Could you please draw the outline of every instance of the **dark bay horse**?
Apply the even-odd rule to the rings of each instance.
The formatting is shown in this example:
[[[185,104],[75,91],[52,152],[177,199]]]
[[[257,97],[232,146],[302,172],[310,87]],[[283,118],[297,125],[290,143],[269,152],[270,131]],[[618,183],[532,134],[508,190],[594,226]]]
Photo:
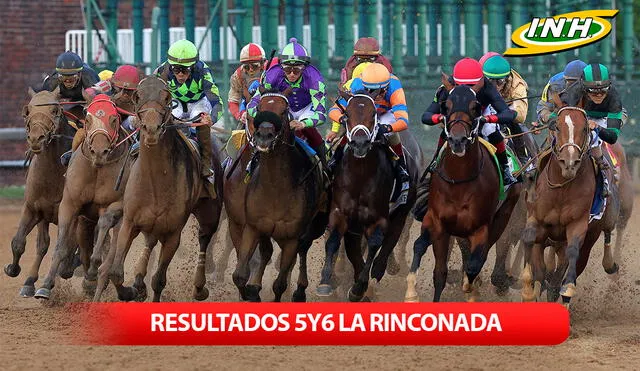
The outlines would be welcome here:
[[[521,238],[525,246],[525,267],[522,273],[523,287],[521,292],[523,301],[537,300],[545,285],[545,269],[544,252],[548,239],[561,242],[558,266],[550,275],[547,290],[558,290],[567,307],[576,290],[576,280],[586,266],[591,249],[603,231],[605,235],[605,247],[602,265],[608,274],[616,273],[618,268],[613,258],[609,241],[619,215],[619,202],[617,189],[612,181],[611,172],[607,170],[610,186],[610,193],[604,213],[599,220],[590,221],[590,211],[596,188],[596,171],[592,160],[588,155],[590,140],[590,133],[586,112],[578,107],[564,107],[558,98],[553,98],[559,108],[556,129],[549,132],[552,137],[552,153],[540,164],[540,172],[535,183],[535,198],[528,201],[528,213],[527,224]],[[552,301],[557,300],[557,296],[550,295]]]
[[[404,301],[417,301],[416,274],[421,259],[432,240],[436,262],[433,275],[434,285],[434,301],[439,301],[445,285],[448,270],[447,265],[450,237],[455,236],[468,239],[470,244],[469,256],[465,258],[463,291],[470,295],[466,298],[471,301],[476,300],[478,281],[478,276],[485,262],[490,248],[498,240],[507,224],[521,191],[521,183],[516,183],[510,187],[502,204],[499,203],[500,175],[497,171],[495,162],[488,150],[478,139],[479,124],[477,120],[481,113],[481,108],[475,94],[482,87],[483,81],[472,87],[461,85],[453,88],[444,76],[443,82],[450,93],[446,103],[447,118],[445,127],[448,145],[444,151],[431,180],[428,203],[429,207],[422,224],[422,232],[414,245],[414,255],[410,272],[407,278],[408,285]]]
[[[348,298],[352,301],[369,300],[374,300],[374,288],[384,275],[388,259],[397,243],[415,199],[415,182],[411,182],[407,202],[390,213],[389,200],[393,192],[395,175],[392,163],[389,159],[389,145],[377,139],[377,119],[376,106],[373,98],[364,94],[356,94],[349,98],[345,112],[347,119],[347,137],[349,141],[343,157],[336,170],[336,174],[332,184],[333,192],[329,225],[330,234],[325,246],[325,260],[318,292],[324,296],[330,295],[333,290],[329,282],[333,274],[335,258],[342,240],[344,237],[346,253],[354,268],[354,284],[349,291]],[[363,259],[360,242],[364,233],[367,241],[367,252],[366,263]],[[414,161],[407,161],[412,169],[418,166]]]
[[[190,152],[176,125],[171,125],[171,96],[164,81],[152,75],[142,80],[133,96],[141,135],[139,156],[132,165],[124,193],[123,203],[124,209],[112,265],[109,256],[99,270],[98,285],[94,299],[99,301],[104,287],[102,283],[108,276],[115,286],[120,300],[144,299],[146,295],[146,286],[144,282],[146,267],[140,272],[141,263],[138,267],[133,288],[124,286],[124,262],[134,238],[141,232],[150,240],[157,240],[162,243],[157,270],[152,279],[153,301],[160,301],[162,291],[166,285],[166,275],[168,267],[180,243],[181,233],[190,215],[194,214],[199,224],[199,254],[194,283],[193,297],[197,300],[205,300],[208,296],[204,271],[207,247],[218,227],[222,203],[222,188],[220,163],[215,152],[213,164],[216,195],[209,195],[199,171],[200,165]]]
[[[19,263],[21,257],[25,250],[26,237],[37,224],[38,234],[36,247],[37,254],[24,285],[20,290],[20,296],[29,298],[35,294],[35,283],[38,279],[39,268],[48,250],[50,241],[49,232],[49,223],[58,224],[58,207],[63,195],[65,167],[60,163],[60,156],[71,148],[72,139],[76,129],[69,125],[62,108],[58,101],[58,91],[51,92],[43,91],[36,93],[30,89],[29,93],[31,97],[29,104],[23,107],[23,115],[31,159],[27,174],[23,208],[17,233],[12,240],[11,247],[13,254],[13,261],[4,268],[5,273],[11,277],[17,277],[21,270]],[[70,278],[69,272],[65,272],[63,276]],[[81,110],[76,110],[75,115],[81,115]]]
[[[106,95],[101,95],[87,106],[87,114],[84,126],[87,135],[73,154],[66,173],[66,181],[58,217],[59,218],[58,239],[51,267],[42,287],[34,294],[38,298],[49,299],[61,261],[73,254],[76,241],[80,244],[80,256],[85,269],[83,285],[88,294],[92,294],[96,284],[96,270],[101,258],[99,245],[92,260],[95,227],[101,214],[111,208],[118,207],[123,195],[122,188],[115,190],[114,185],[124,163],[130,144],[124,140],[127,134],[120,127],[120,117],[115,106]],[[78,225],[87,225],[87,229],[82,232],[78,229],[78,236],[74,234]],[[128,171],[124,175],[125,182]]]
[[[244,224],[240,230],[232,231],[232,239],[241,241],[237,246],[237,265],[233,275],[233,280],[243,300],[260,301],[259,293],[261,286],[262,273],[270,257],[270,251],[262,251],[266,239],[274,238],[282,250],[278,275],[273,284],[275,300],[279,302],[288,284],[288,276],[296,260],[296,252],[300,257],[300,271],[296,289],[292,297],[292,301],[306,301],[306,289],[308,285],[306,257],[313,240],[320,237],[324,231],[329,214],[320,210],[323,202],[323,185],[322,174],[306,153],[294,141],[294,133],[289,126],[290,121],[288,100],[285,93],[261,91],[262,95],[255,118],[248,123],[252,145],[258,153],[258,165],[248,179],[244,194]],[[249,261],[260,241],[261,255],[260,271],[252,282],[248,282],[251,272]],[[236,168],[234,176],[240,176],[246,171]],[[230,220],[234,211],[230,207],[228,211]],[[241,231],[241,238],[233,235]]]

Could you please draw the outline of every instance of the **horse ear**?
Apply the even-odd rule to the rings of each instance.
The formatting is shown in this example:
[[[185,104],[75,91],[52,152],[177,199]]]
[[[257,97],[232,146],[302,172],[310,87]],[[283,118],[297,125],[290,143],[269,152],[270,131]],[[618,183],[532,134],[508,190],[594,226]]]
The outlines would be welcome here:
[[[442,72],[441,73],[441,81],[443,85],[446,89],[447,91],[451,91],[453,89],[454,85],[450,82],[449,77],[446,73]]]
[[[266,90],[266,88],[262,85],[261,84],[258,88],[258,91],[261,93],[259,94],[263,94]]]
[[[56,99],[60,99],[60,86],[58,85],[52,92],[56,98]]]
[[[283,95],[287,97],[291,95],[292,91],[293,90],[291,86],[287,87],[282,93]]]
[[[484,86],[485,79],[483,78],[470,88],[477,94],[480,91]]]
[[[29,96],[32,97],[36,94],[36,93],[31,86],[29,86],[28,91]]]
[[[29,115],[29,105],[24,105],[22,109],[22,115],[25,120]]]

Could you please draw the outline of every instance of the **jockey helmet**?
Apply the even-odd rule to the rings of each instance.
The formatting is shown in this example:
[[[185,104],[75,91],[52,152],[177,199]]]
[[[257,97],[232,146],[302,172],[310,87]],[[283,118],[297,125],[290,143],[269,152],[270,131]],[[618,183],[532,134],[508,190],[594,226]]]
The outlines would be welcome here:
[[[484,77],[482,67],[479,62],[471,58],[466,57],[462,59],[455,64],[453,71],[453,78],[456,84],[462,85],[464,84],[473,85],[477,83]]]
[[[114,73],[113,71],[106,69],[104,70],[102,70],[98,75],[101,81],[109,80],[113,75]]]
[[[490,51],[483,55],[479,60],[480,65],[483,66],[487,59],[488,59],[494,56],[500,56],[500,54],[496,52]]]
[[[81,72],[83,68],[83,62],[81,58],[77,54],[70,51],[66,51],[58,56],[56,63],[56,71],[61,75],[73,75],[77,74]]]
[[[611,83],[608,70],[604,65],[595,63],[597,64],[590,64],[585,67],[582,72],[581,78],[584,88],[589,89],[607,89],[610,87]]]
[[[482,67],[485,76],[490,79],[501,79],[505,78],[509,75],[511,71],[511,67],[508,61],[500,55],[496,55],[491,57],[487,59]]]
[[[302,64],[306,65],[310,63],[311,59],[306,49],[300,44],[298,42],[296,38],[291,38],[288,43],[282,50],[279,56],[280,64]]]
[[[358,39],[354,46],[353,55],[369,56],[376,56],[380,54],[380,49],[378,41],[372,37],[364,37]]]
[[[575,80],[579,79],[581,75],[583,70],[587,65],[586,63],[580,60],[573,60],[566,65],[564,71],[564,75],[565,79],[571,80]]]
[[[384,88],[388,86],[391,78],[391,75],[388,70],[384,65],[377,63],[371,63],[365,68],[360,76],[362,83],[363,87],[367,89],[379,89]]]
[[[137,86],[140,81],[140,76],[137,68],[131,65],[121,65],[116,71],[111,78],[111,82],[114,86],[125,89],[133,90],[137,89]]]
[[[259,62],[265,60],[265,54],[264,50],[260,45],[253,43],[249,43],[243,47],[240,53],[240,63],[249,62]]]
[[[199,57],[197,47],[191,42],[185,39],[183,39],[178,41],[171,45],[168,51],[168,61],[170,65],[180,65],[184,66],[189,67],[193,65],[197,62]]]

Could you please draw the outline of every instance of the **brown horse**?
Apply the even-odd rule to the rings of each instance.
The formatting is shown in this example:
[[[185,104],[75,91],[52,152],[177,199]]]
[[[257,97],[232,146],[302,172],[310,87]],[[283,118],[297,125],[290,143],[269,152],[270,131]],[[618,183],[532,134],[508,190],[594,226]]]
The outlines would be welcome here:
[[[349,98],[345,113],[347,120],[347,137],[349,142],[344,155],[337,167],[333,185],[333,195],[329,225],[330,235],[325,244],[326,255],[318,292],[322,296],[329,296],[333,290],[330,284],[336,255],[341,241],[344,237],[346,253],[354,268],[354,285],[350,288],[348,296],[350,301],[374,300],[374,288],[384,275],[388,259],[399,239],[411,208],[415,200],[415,182],[411,182],[407,202],[391,211],[389,207],[389,201],[394,189],[394,172],[393,165],[389,158],[389,145],[376,138],[377,128],[376,104],[371,96],[363,94],[357,94]],[[367,241],[367,254],[366,263],[363,259],[360,242],[364,233]],[[418,165],[411,161],[410,168],[414,168]]]
[[[203,300],[208,297],[204,272],[207,247],[218,227],[222,203],[222,188],[220,163],[215,152],[213,164],[216,195],[210,195],[200,174],[198,161],[190,152],[177,126],[169,124],[171,120],[171,95],[164,81],[152,75],[142,80],[133,96],[141,135],[139,156],[132,165],[123,198],[124,211],[112,264],[109,256],[99,271],[98,286],[93,300],[100,300],[107,276],[116,287],[119,300],[130,301],[146,294],[145,276],[146,268],[137,271],[133,288],[124,286],[124,263],[130,247],[135,237],[142,232],[150,239],[162,242],[157,270],[152,280],[155,302],[160,301],[162,291],[166,285],[166,275],[168,267],[180,243],[181,234],[190,214],[194,214],[199,224],[199,254],[194,283],[194,299]]]
[[[105,95],[102,100],[96,100],[87,106],[87,114],[85,122],[86,137],[80,146],[73,154],[66,173],[66,181],[59,212],[58,239],[51,267],[42,287],[34,295],[38,298],[49,299],[61,261],[69,258],[74,251],[76,239],[80,245],[80,256],[85,269],[83,287],[91,295],[96,282],[96,266],[100,261],[100,245],[96,250],[91,265],[94,239],[94,229],[101,214],[108,210],[119,207],[123,192],[114,188],[115,181],[125,161],[129,146],[128,142],[122,140],[128,135],[120,127],[120,117],[115,106]],[[79,229],[77,237],[73,234],[79,224],[86,224],[87,228]],[[125,180],[129,172],[125,172]]]
[[[476,92],[482,87],[483,81],[472,87],[463,85],[453,88],[443,76],[443,82],[450,93],[446,103],[448,115],[445,128],[448,144],[431,180],[428,203],[429,208],[423,220],[421,234],[414,244],[414,255],[410,273],[407,277],[408,288],[405,297],[405,301],[418,301],[418,295],[415,289],[416,275],[420,262],[432,238],[435,259],[434,278],[434,301],[439,301],[446,283],[447,271],[447,259],[451,235],[469,239],[470,244],[469,255],[465,260],[464,268],[465,272],[463,290],[470,295],[467,300],[476,300],[478,281],[478,276],[486,260],[489,249],[500,237],[510,217],[521,191],[521,183],[516,183],[510,187],[502,204],[499,203],[500,174],[496,170],[495,163],[487,148],[478,141],[478,123],[476,118],[480,116],[480,105],[476,98]]]
[[[560,259],[554,272],[550,273],[548,290],[558,291],[567,307],[575,292],[576,280],[586,266],[591,249],[603,231],[605,235],[605,246],[602,264],[606,272],[610,274],[617,272],[618,267],[613,259],[609,243],[610,237],[620,213],[617,188],[613,184],[610,170],[607,175],[611,190],[604,213],[599,220],[590,221],[590,210],[596,187],[596,170],[588,153],[590,141],[590,133],[586,112],[578,107],[564,107],[557,97],[555,97],[556,106],[560,107],[555,131],[549,131],[553,138],[551,154],[541,162],[540,171],[535,184],[535,196],[533,200],[528,200],[528,213],[527,224],[521,238],[525,246],[525,267],[522,273],[523,286],[521,294],[524,301],[531,301],[538,298],[545,284],[545,268],[544,249],[549,238],[562,243],[559,250]],[[551,295],[549,300],[556,301],[558,296]]]
[[[60,162],[60,156],[70,148],[72,139],[76,129],[69,125],[62,108],[58,101],[57,91],[52,92],[43,91],[36,93],[29,89],[29,93],[31,97],[29,104],[23,107],[23,116],[25,120],[27,139],[31,159],[27,174],[25,190],[25,200],[18,230],[11,243],[13,258],[12,263],[5,266],[4,271],[10,277],[17,277],[21,270],[19,263],[21,257],[25,250],[26,237],[36,225],[38,226],[37,251],[36,258],[20,291],[21,297],[32,297],[35,293],[35,283],[38,278],[39,267],[48,249],[50,241],[48,228],[50,223],[57,224],[58,220],[58,208],[63,194],[65,169]],[[65,270],[64,277],[70,278],[69,269]]]
[[[306,260],[307,252],[314,240],[322,235],[327,222],[327,213],[321,212],[323,187],[322,175],[316,164],[311,162],[308,155],[294,142],[294,133],[289,126],[288,100],[285,93],[263,91],[256,117],[248,123],[252,145],[258,152],[258,165],[247,180],[247,187],[233,190],[236,192],[244,191],[244,222],[242,228],[238,230],[237,226],[230,228],[237,251],[237,265],[232,277],[243,300],[259,301],[262,275],[271,255],[271,251],[263,251],[267,239],[273,238],[282,250],[279,273],[273,285],[275,300],[279,302],[288,284],[288,276],[296,260],[296,252],[300,257],[300,271],[296,290],[293,294],[292,301],[305,301],[308,282]],[[261,249],[261,263],[255,279],[249,280],[251,272],[249,261],[260,241]],[[243,214],[229,207],[229,218],[238,222],[238,216]],[[236,170],[232,177],[244,177],[245,169]]]

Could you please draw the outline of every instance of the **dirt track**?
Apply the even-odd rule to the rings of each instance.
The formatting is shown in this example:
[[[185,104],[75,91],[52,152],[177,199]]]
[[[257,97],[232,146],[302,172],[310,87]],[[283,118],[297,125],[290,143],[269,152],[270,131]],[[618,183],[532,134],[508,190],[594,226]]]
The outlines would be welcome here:
[[[572,336],[564,344],[553,347],[296,347],[101,347],[64,345],[66,336],[77,323],[66,323],[62,306],[64,302],[82,300],[79,277],[57,283],[52,300],[44,304],[34,299],[21,299],[17,293],[24,280],[25,271],[33,259],[35,238],[30,236],[22,263],[23,273],[13,280],[2,273],[0,277],[0,365],[7,370],[76,368],[89,369],[176,369],[332,369],[338,368],[361,369],[424,369],[504,369],[508,368],[539,369],[639,369],[640,363],[640,275],[636,269],[640,264],[640,231],[635,226],[640,224],[640,212],[635,212],[630,221],[619,275],[614,279],[607,277],[601,266],[601,240],[594,248],[587,271],[578,279],[578,294],[572,302]],[[190,301],[192,275],[196,254],[195,230],[187,226],[183,235],[182,245],[168,272],[168,286],[162,296],[165,301]],[[11,261],[10,241],[17,228],[21,204],[0,199],[0,266]],[[224,283],[209,281],[210,301],[237,301],[237,291],[229,278],[236,262],[232,254]],[[400,301],[404,298],[405,284],[404,275],[387,276],[383,280],[378,297],[385,301]],[[308,292],[309,300],[316,301],[315,291],[323,258],[323,246],[317,241],[310,252],[309,260],[310,284]],[[422,300],[429,300],[432,294],[431,273],[433,266],[433,256],[430,250],[425,256],[419,277],[418,288]],[[484,270],[481,300],[519,300],[519,292],[513,290],[504,298],[497,297],[489,283],[489,271],[494,259],[491,254]],[[263,301],[274,297],[270,289],[275,270],[270,265],[265,276]],[[444,301],[463,301],[459,287],[448,285],[443,295]],[[128,267],[135,262],[141,241],[136,239],[127,262]],[[52,226],[50,254],[55,246],[56,228]],[[39,284],[47,270],[50,257],[43,262]],[[459,265],[459,254],[454,252],[451,266]],[[115,293],[110,288],[106,293],[107,300],[115,300]],[[411,244],[417,236],[418,224],[412,228]],[[131,269],[127,269],[124,282],[132,282]],[[344,300],[343,290],[333,300]],[[221,246],[213,251],[217,259]]]

